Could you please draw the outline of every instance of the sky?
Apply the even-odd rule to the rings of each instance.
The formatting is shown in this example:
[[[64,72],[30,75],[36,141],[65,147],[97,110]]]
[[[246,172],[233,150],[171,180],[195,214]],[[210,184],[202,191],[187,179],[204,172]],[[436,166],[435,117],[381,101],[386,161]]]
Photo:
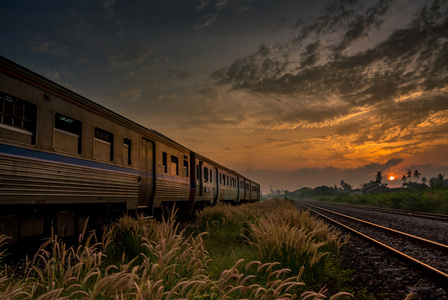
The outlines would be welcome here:
[[[448,0],[425,0],[185,0],[53,0],[43,1],[1,0],[0,8],[1,55],[49,79],[142,125],[163,133],[181,144],[234,170],[261,184],[263,194],[282,189],[293,191],[301,187],[335,186],[343,180],[355,188],[373,179],[380,170],[389,186],[401,186],[401,176],[409,170],[417,170],[428,179],[448,172]],[[395,181],[386,180],[391,175],[397,177]]]

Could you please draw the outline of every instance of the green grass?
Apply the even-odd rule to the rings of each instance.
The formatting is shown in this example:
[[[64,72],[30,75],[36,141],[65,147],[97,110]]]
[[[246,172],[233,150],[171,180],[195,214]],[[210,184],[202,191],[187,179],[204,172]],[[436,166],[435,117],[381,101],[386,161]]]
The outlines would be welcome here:
[[[133,218],[125,216],[105,229],[102,239],[98,241],[95,235],[81,236],[79,246],[69,247],[55,237],[45,243],[33,259],[28,262],[23,273],[11,275],[9,266],[0,270],[0,298],[11,299],[232,299],[322,299],[330,294],[335,295],[331,298],[346,297],[344,281],[337,257],[338,249],[346,242],[338,233],[304,212],[299,212],[289,201],[269,201],[269,202],[238,206],[238,207],[222,205],[206,209],[198,214],[196,223],[180,228],[173,216],[160,222],[140,216]],[[3,235],[0,239],[0,248],[6,244]]]

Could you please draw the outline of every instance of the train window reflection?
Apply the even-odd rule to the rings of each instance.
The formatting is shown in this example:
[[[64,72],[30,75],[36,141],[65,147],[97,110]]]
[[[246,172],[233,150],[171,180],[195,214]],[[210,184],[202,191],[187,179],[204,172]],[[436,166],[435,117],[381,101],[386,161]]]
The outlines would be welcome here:
[[[168,153],[164,152],[162,154],[162,160],[163,172],[166,173],[167,173],[167,167],[168,169],[167,160],[167,154]]]
[[[63,115],[59,113],[56,113],[55,116],[54,135],[53,139],[54,149],[60,151],[76,154],[81,154],[82,148],[82,123],[79,121],[67,116]]]
[[[37,110],[37,106],[34,104],[29,102],[12,96],[2,92],[0,92],[0,127],[10,130],[6,131],[0,131],[0,138],[12,140],[24,143],[32,144],[36,144],[36,132]]]
[[[184,160],[183,165],[183,173],[184,177],[188,177],[189,176],[188,167],[188,160]],[[185,159],[185,154],[184,157]]]
[[[178,161],[178,157],[172,156],[171,157],[171,174],[174,175],[179,175]]]
[[[208,182],[208,168],[204,167],[204,182]]]
[[[113,153],[113,148],[114,136],[112,133],[99,128],[95,128],[94,149],[94,155],[95,159],[106,161],[113,161],[114,154]]]

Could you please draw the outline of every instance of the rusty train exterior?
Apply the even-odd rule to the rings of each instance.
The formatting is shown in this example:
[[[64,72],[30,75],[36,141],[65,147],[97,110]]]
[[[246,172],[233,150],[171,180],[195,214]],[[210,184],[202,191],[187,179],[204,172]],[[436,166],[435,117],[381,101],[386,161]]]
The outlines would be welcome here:
[[[139,125],[5,58],[0,56],[0,233],[12,236],[15,241],[31,236],[48,236],[52,228],[58,236],[77,235],[88,218],[91,223],[129,211],[140,211],[151,214],[165,205],[173,203],[186,214],[191,214],[194,208],[224,201],[236,203],[258,201],[260,197],[260,186],[255,182],[183,146],[158,132]]]

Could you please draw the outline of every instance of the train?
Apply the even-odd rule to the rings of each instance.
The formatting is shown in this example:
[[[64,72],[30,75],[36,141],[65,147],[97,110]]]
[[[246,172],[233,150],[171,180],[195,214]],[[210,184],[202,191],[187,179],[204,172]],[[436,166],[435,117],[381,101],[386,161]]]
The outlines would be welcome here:
[[[222,202],[235,203],[260,201],[260,184],[188,148],[158,132],[140,125],[0,55],[0,234],[5,234],[13,238],[13,242],[28,238],[56,234],[61,237],[78,235],[86,224],[100,224],[105,220],[127,212],[154,215],[165,207],[175,206],[182,214],[189,216],[197,209]]]

